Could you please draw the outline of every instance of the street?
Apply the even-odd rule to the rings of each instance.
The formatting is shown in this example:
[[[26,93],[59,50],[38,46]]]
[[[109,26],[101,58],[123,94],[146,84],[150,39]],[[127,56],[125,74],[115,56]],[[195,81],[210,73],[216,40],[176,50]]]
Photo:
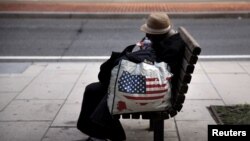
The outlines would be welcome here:
[[[139,29],[141,25],[145,22],[145,19],[6,19],[0,18],[0,56],[109,56],[112,51],[120,51],[128,45],[138,42],[144,35]],[[250,55],[249,39],[250,33],[250,19],[227,19],[172,19],[172,21],[175,29],[180,26],[184,26],[198,42],[202,48],[202,55]]]

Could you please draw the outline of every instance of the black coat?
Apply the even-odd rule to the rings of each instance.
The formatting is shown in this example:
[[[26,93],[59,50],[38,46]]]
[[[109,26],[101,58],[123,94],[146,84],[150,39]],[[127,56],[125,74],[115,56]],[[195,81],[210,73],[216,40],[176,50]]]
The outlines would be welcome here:
[[[148,51],[145,56],[149,58],[153,58],[156,54],[155,61],[159,62],[162,61],[166,62],[170,66],[171,72],[172,74],[173,72],[173,76],[172,83],[174,87],[176,82],[177,83],[178,78],[174,76],[179,73],[183,55],[184,51],[184,43],[179,34],[176,34],[166,38],[159,42],[152,45],[153,51],[151,51],[149,55]],[[122,57],[123,54],[120,52],[112,52],[110,59],[109,59],[101,65],[99,74],[98,75],[99,80],[104,87],[108,88],[109,83],[111,75],[112,68],[117,65]]]

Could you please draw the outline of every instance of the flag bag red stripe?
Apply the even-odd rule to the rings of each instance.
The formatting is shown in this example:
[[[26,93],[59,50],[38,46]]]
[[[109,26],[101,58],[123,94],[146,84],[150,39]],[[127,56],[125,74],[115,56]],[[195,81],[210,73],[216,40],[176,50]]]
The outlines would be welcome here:
[[[158,78],[146,78],[146,81],[159,81]]]
[[[146,94],[158,94],[163,93],[168,91],[168,89],[164,89],[166,90],[162,90],[150,91],[146,91]]]
[[[133,100],[150,100],[161,99],[165,96],[164,95],[162,96],[148,97],[138,97],[128,96],[124,96],[127,98]]]
[[[163,88],[167,86],[167,84],[147,84],[146,87],[149,88]]]

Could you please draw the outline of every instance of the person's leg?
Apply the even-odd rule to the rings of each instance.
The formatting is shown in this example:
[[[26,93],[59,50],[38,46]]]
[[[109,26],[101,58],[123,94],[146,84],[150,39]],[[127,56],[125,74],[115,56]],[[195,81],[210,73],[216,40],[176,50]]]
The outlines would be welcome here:
[[[123,128],[119,120],[120,119],[115,119],[110,113],[107,104],[107,95],[106,95],[99,104],[91,116],[91,118],[92,122],[93,122],[101,127],[105,128],[105,138],[111,139],[113,141],[122,141],[126,139],[126,136]]]
[[[121,124],[119,120],[114,119],[110,114],[107,107],[105,94],[106,96],[106,91],[102,86],[100,83],[92,83],[86,87],[84,94],[81,111],[77,124],[77,128],[84,133],[92,137],[100,138],[104,139],[107,138],[116,141],[124,140],[126,139],[124,131]]]
[[[112,130],[111,128],[110,133],[108,139],[111,139],[113,141],[122,141],[126,140],[126,135],[122,126],[119,120],[117,119],[115,119],[113,120],[111,126],[112,124]]]
[[[104,97],[106,92],[105,91],[101,85],[100,83],[92,83],[85,88],[85,92],[84,92],[81,110],[77,124],[77,128],[84,133],[90,136],[101,138],[105,137],[104,136],[104,134],[102,131],[102,129],[94,123],[92,121],[90,117],[95,110],[97,106],[103,98]]]

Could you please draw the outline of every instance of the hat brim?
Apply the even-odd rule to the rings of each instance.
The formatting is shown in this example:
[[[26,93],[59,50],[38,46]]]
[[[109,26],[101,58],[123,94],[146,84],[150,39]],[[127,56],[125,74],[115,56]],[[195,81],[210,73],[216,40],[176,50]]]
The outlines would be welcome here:
[[[168,32],[168,30],[169,32],[171,28],[170,24],[167,28],[161,29],[153,29],[147,26],[147,24],[143,24],[140,29],[142,32],[150,34],[164,34]]]

